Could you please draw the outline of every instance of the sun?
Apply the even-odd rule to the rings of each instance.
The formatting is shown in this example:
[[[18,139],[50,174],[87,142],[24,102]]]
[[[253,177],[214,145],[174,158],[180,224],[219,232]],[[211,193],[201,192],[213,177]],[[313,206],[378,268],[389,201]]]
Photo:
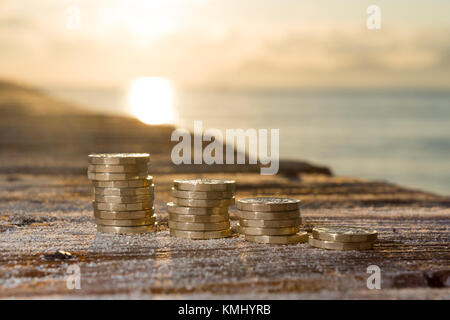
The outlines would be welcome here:
[[[131,113],[139,120],[147,124],[168,124],[175,123],[176,119],[176,113],[174,107],[174,91],[172,83],[168,79],[155,77],[144,77],[136,79],[131,83],[128,94],[128,107]]]

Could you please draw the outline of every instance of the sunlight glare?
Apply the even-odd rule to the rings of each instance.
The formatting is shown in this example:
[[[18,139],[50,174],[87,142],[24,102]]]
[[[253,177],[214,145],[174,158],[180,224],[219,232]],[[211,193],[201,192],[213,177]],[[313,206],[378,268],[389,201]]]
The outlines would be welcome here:
[[[142,77],[134,80],[130,87],[128,95],[128,105],[129,109],[134,116],[141,121],[147,124],[165,124],[174,123],[176,120],[176,115],[173,104],[174,96],[174,90],[172,84],[168,79],[153,77]]]

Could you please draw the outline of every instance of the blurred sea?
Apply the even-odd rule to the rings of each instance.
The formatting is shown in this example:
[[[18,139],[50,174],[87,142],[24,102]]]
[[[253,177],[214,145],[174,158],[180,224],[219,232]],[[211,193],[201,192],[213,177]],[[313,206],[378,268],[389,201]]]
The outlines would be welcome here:
[[[203,120],[203,129],[216,128],[220,129],[233,128],[280,128],[280,154],[282,159],[303,159],[330,166],[335,174],[375,179],[386,180],[412,187],[447,195],[450,195],[450,92],[360,92],[343,91],[285,92],[230,92],[180,91],[175,94],[175,107],[179,116],[176,124],[180,127],[192,129],[194,120]],[[49,88],[48,92],[59,97],[103,112],[127,114],[126,93],[119,90],[59,89]]]

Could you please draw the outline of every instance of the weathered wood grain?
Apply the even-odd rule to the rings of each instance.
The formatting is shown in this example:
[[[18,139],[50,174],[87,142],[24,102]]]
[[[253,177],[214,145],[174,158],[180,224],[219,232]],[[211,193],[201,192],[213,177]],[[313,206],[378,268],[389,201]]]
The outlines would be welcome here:
[[[258,194],[273,194],[295,196],[304,201],[302,215],[307,229],[313,225],[342,224],[363,226],[377,229],[380,233],[379,240],[372,251],[350,252],[327,251],[313,248],[306,244],[284,246],[264,245],[250,243],[237,236],[229,239],[198,241],[170,238],[167,229],[167,214],[164,204],[170,197],[171,180],[178,175],[155,176],[156,190],[156,204],[160,231],[156,235],[118,236],[97,234],[91,211],[89,183],[85,177],[16,175],[13,182],[4,174],[0,181],[2,196],[0,203],[0,297],[46,297],[59,298],[63,297],[172,298],[184,297],[191,298],[261,298],[449,298],[449,285],[450,255],[449,242],[450,210],[447,198],[405,189],[391,185],[333,177],[304,176],[300,182],[280,177],[272,177],[258,184],[262,177],[255,174],[225,176],[238,179],[237,198]],[[382,269],[382,290],[368,290],[366,286],[366,268],[374,263]],[[67,269],[70,264],[78,264],[81,269],[81,290],[68,290],[66,286]],[[60,249],[70,251],[76,256],[66,260],[46,260],[43,255]],[[404,202],[389,201],[397,196]]]

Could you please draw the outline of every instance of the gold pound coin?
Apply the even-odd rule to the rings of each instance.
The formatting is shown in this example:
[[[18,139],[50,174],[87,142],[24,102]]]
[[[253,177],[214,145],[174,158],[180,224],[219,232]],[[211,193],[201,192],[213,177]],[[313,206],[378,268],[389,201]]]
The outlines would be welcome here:
[[[104,219],[113,219],[117,220],[128,219],[139,219],[148,218],[153,216],[154,218],[154,210],[153,208],[148,210],[134,211],[104,211],[94,210],[94,216],[95,218]]]
[[[301,219],[278,220],[256,220],[240,219],[239,221],[239,225],[243,227],[247,227],[268,228],[272,228],[293,227],[298,227],[301,223]]]
[[[194,207],[228,207],[234,204],[234,199],[211,200],[201,200],[191,199],[173,198],[173,203],[179,206]]]
[[[230,228],[230,224],[227,220],[227,222],[209,223],[193,223],[183,222],[169,221],[168,226],[169,224],[169,228],[178,230],[195,231],[218,231],[228,229]]]
[[[114,219],[104,219],[96,218],[95,220],[98,225],[111,226],[144,226],[153,225],[155,222],[155,218],[154,216],[152,217],[145,218],[139,219],[122,219],[118,220]]]
[[[174,188],[178,190],[193,191],[229,191],[233,192],[235,190],[235,186],[236,182],[233,180],[208,179],[207,179],[178,179],[174,181]]]
[[[97,231],[103,233],[124,234],[137,234],[142,233],[155,232],[155,228],[154,225],[143,226],[131,227],[109,226],[97,225]]]
[[[145,179],[135,180],[110,181],[92,181],[92,185],[95,187],[106,188],[136,188],[147,187],[153,184],[153,176],[148,176],[147,175]]]
[[[173,203],[174,202],[168,202],[167,205],[168,212],[171,214],[184,215],[219,215],[228,213],[228,207],[189,207],[179,206]]]
[[[348,250],[367,250],[372,248],[373,246],[373,242],[346,242],[348,243],[341,242],[337,242],[320,240],[316,239],[311,236],[310,235],[308,242],[311,246],[318,248],[332,250],[339,250],[343,251]]]
[[[300,211],[298,210],[289,211],[269,212],[246,211],[237,210],[237,215],[240,219],[253,220],[281,220],[296,219],[300,219]]]
[[[374,242],[377,238],[377,231],[369,229],[363,228],[344,226],[325,226],[323,227],[317,227],[313,228],[312,234],[315,239],[327,241],[342,242]]]
[[[154,187],[153,185],[149,187],[133,188],[106,188],[94,187],[94,194],[102,196],[132,196],[149,195],[153,195],[154,191]]]
[[[113,181],[132,180],[141,180],[146,178],[147,177],[147,173],[100,173],[88,172],[88,178],[89,180],[100,181]]]
[[[93,205],[94,209],[101,211],[134,211],[147,210],[153,207],[153,202],[131,203],[133,204],[113,203],[101,203],[93,202]]]
[[[295,227],[273,228],[266,228],[246,227],[242,227],[242,225],[239,229],[241,234],[250,235],[291,235],[295,234],[299,231],[299,227]]]
[[[121,165],[140,164],[149,162],[150,154],[146,153],[109,153],[105,154],[90,154],[88,157],[90,164],[109,165]]]
[[[237,209],[245,211],[256,211],[269,212],[286,211],[299,210],[300,200],[287,198],[273,197],[257,197],[255,198],[249,198],[241,199],[236,202]]]
[[[103,196],[95,194],[94,199],[95,201],[101,203],[111,203],[126,204],[139,203],[143,202],[154,201],[153,196],[148,195],[130,196]]]
[[[229,220],[229,216],[228,214],[218,215],[194,215],[180,214],[182,215],[173,214],[169,213],[169,221],[180,222],[202,223],[207,223],[228,222]]]
[[[287,244],[304,243],[308,241],[308,233],[306,232],[300,232],[298,233],[293,235],[281,236],[269,236],[267,235],[263,236],[259,236],[245,235],[245,240],[252,242],[267,244]]]
[[[230,229],[218,231],[208,231],[204,232],[200,231],[187,231],[172,229],[170,229],[170,235],[174,237],[185,238],[196,240],[203,240],[214,239],[230,237],[231,235],[231,231]]]
[[[88,167],[88,172],[97,173],[143,173],[148,174],[148,165],[146,164],[130,165],[98,165],[90,164]]]
[[[229,191],[188,191],[178,190],[174,188],[172,188],[172,196],[176,198],[192,199],[205,200],[212,200],[229,199],[233,198],[233,192]]]

